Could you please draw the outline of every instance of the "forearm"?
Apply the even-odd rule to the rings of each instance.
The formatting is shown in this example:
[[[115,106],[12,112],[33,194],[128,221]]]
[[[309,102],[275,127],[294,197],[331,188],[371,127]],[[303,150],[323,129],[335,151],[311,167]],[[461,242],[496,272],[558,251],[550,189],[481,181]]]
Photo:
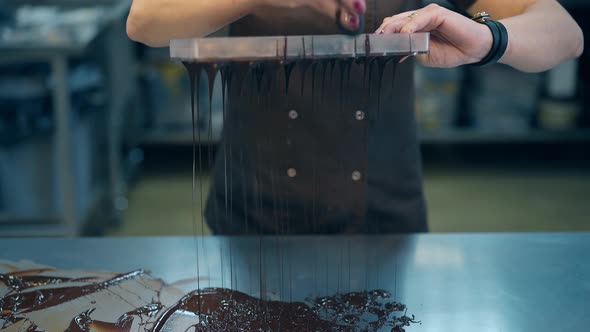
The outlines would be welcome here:
[[[507,51],[500,62],[526,72],[538,72],[546,70],[564,61],[581,55],[584,45],[584,37],[580,28],[563,7],[556,1],[549,0],[529,1],[529,5],[523,6],[521,13],[508,17],[509,13],[503,12],[501,8],[503,0],[497,0],[495,4],[498,8],[484,9],[480,0],[471,11],[485,10],[491,13],[493,17],[500,20],[507,28],[509,35],[509,43]]]
[[[130,38],[148,45],[156,47],[168,46],[170,39],[197,37],[208,35],[252,12],[259,4],[261,0],[134,0],[131,9],[127,22],[127,32]]]

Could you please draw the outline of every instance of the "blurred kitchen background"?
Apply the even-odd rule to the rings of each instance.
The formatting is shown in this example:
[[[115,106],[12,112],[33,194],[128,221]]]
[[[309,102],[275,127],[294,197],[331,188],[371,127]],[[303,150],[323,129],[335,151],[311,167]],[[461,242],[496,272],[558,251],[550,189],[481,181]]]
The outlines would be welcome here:
[[[192,136],[188,78],[182,66],[169,60],[166,49],[153,50],[131,42],[126,36],[125,22],[130,0],[0,0],[0,236],[80,236],[190,235],[194,233],[191,211]],[[590,54],[587,50],[582,58],[541,74],[524,74],[500,65],[485,69],[465,68],[442,70],[419,67],[416,74],[418,91],[417,110],[423,145],[425,184],[432,232],[553,231],[590,231]],[[204,132],[211,130],[213,140],[200,142],[206,148],[214,149],[222,127],[220,95],[213,98],[213,115],[199,124]],[[590,2],[583,0],[562,1],[588,35],[590,35]],[[198,177],[207,186],[210,173],[205,172]]]

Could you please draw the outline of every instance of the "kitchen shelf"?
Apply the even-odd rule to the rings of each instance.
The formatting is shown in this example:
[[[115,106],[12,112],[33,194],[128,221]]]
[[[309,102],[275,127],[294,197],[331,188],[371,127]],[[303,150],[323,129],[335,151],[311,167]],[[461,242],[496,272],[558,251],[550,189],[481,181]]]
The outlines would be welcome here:
[[[453,130],[443,130],[436,132],[424,132],[420,135],[422,143],[427,144],[435,144],[439,143],[450,144],[470,144],[493,143],[515,144],[518,143],[565,143],[590,142],[590,129],[582,129],[561,131],[543,130],[532,130],[527,132],[517,133],[502,133],[484,132],[473,129],[457,129]]]
[[[143,136],[140,142],[143,145],[190,145],[193,141],[192,130],[189,126],[185,127],[172,129],[157,129],[146,132]],[[209,133],[207,129],[202,129],[201,133],[201,137],[200,141],[196,136],[197,143],[209,145],[220,143],[221,138],[221,130],[213,130],[211,137],[209,137]]]
[[[494,143],[508,144],[529,143],[575,143],[590,142],[590,129],[581,129],[569,131],[534,130],[524,133],[503,133],[483,132],[472,129],[458,129],[454,130],[443,130],[436,132],[420,133],[420,139],[423,144],[471,144]],[[146,133],[141,141],[142,145],[187,145],[192,144],[192,128],[183,128],[181,129],[159,129]],[[207,130],[202,131],[201,144],[217,144],[221,138],[221,132],[213,132],[212,139],[209,139]]]

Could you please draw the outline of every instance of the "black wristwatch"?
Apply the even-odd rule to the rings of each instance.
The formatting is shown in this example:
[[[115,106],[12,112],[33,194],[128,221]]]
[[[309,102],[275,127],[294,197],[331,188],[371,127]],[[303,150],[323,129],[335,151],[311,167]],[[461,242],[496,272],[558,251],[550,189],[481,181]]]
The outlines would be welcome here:
[[[505,53],[508,46],[508,32],[504,25],[500,22],[491,19],[489,14],[485,12],[480,12],[473,16],[472,20],[478,23],[484,24],[491,30],[493,38],[492,48],[488,54],[479,62],[472,64],[473,66],[482,67],[488,66],[497,63]]]

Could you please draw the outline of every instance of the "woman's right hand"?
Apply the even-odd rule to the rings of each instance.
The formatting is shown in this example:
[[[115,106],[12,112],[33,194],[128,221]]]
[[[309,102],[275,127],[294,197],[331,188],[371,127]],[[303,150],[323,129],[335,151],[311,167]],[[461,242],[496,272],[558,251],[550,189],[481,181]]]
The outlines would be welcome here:
[[[360,16],[365,14],[366,8],[366,0],[260,0],[263,6],[268,6],[286,8],[294,8],[307,7],[312,8],[318,12],[332,19],[340,19],[340,24],[344,27],[352,31],[354,31],[358,29],[360,25]]]
[[[197,0],[133,0],[133,2],[127,22],[127,32],[130,38],[148,45],[156,47],[168,46],[170,39],[203,37],[243,17],[252,13],[262,6],[280,7],[285,9],[307,7],[312,8],[333,21],[338,16],[342,27],[356,33],[360,25],[360,16],[366,12],[366,0]]]

